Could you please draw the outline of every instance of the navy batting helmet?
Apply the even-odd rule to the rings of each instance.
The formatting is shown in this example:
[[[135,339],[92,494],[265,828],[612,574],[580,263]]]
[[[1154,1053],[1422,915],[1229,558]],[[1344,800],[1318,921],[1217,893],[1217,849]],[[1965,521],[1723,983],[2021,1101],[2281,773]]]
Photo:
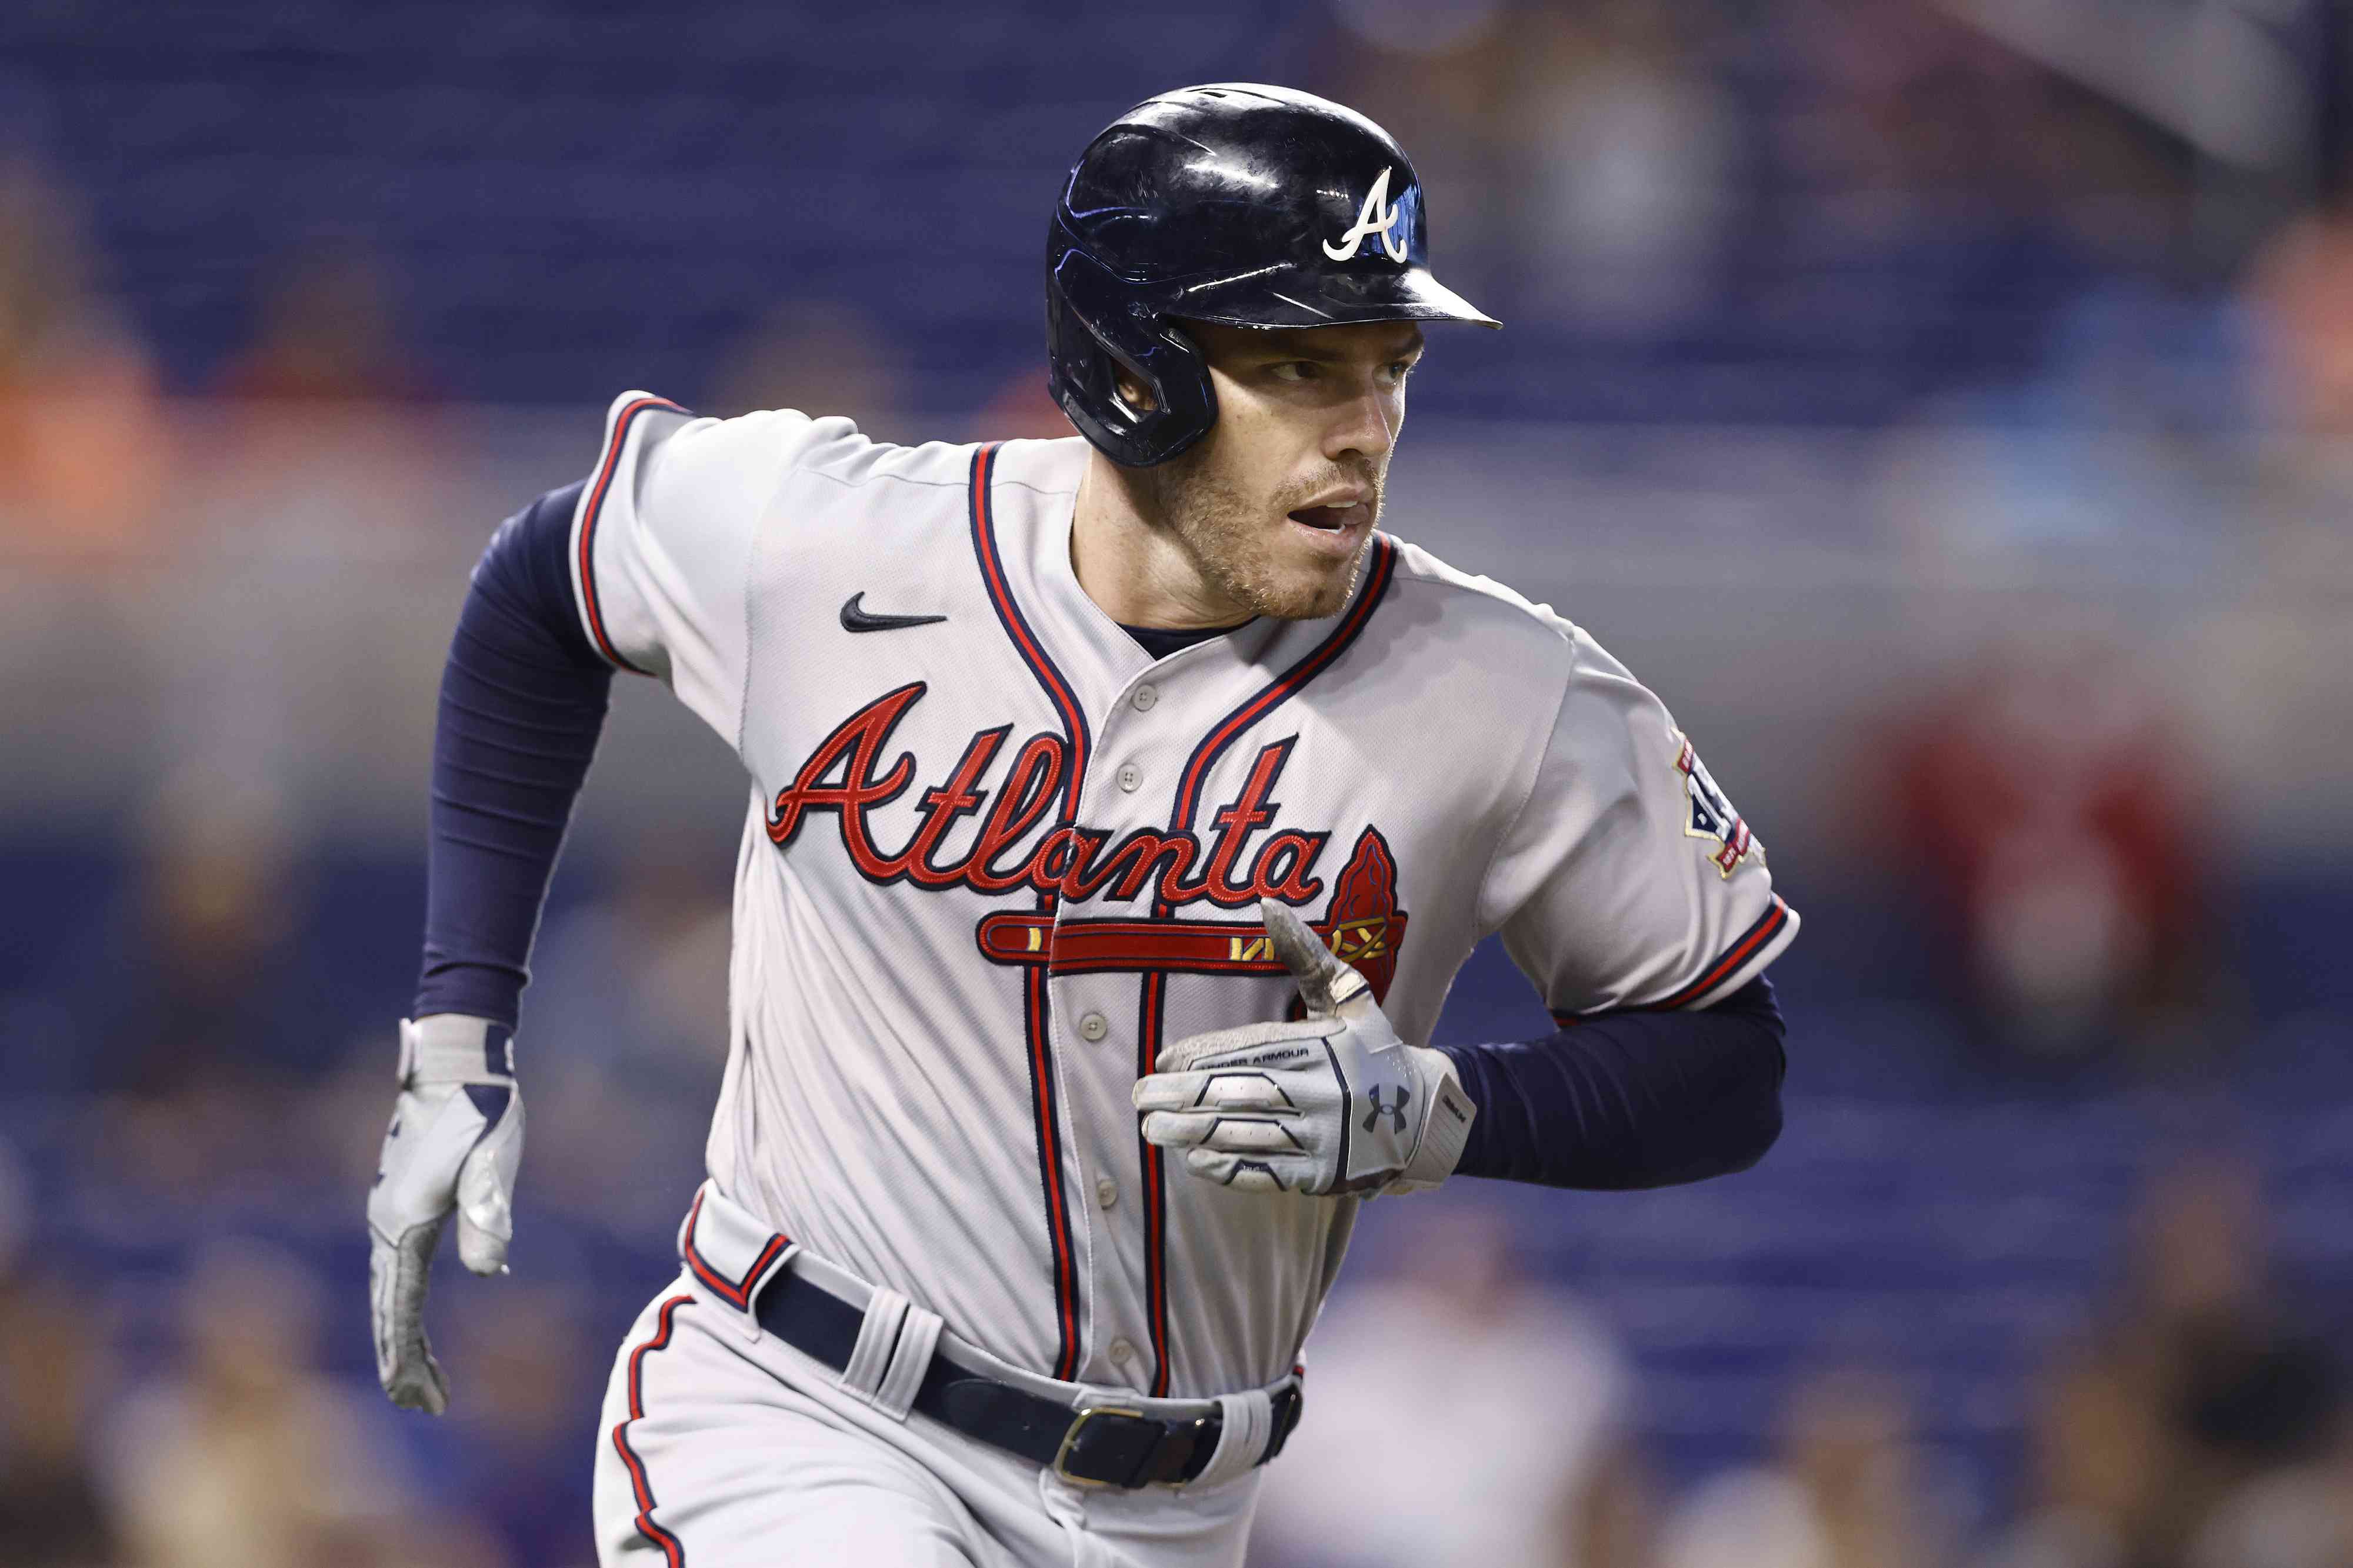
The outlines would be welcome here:
[[[1430,274],[1421,184],[1409,159],[1390,134],[1355,110],[1301,91],[1253,84],[1218,84],[1178,89],[1137,105],[1094,137],[1072,171],[1049,230],[1047,295],[1050,392],[1081,432],[1111,458],[1130,468],[1156,464],[1180,454],[1208,432],[1216,418],[1216,398],[1204,356],[1177,324],[1182,319],[1257,328],[1307,328],[1392,320],[1456,320],[1498,325]],[[1121,367],[1150,389],[1155,406],[1137,409],[1119,395],[1114,375]]]

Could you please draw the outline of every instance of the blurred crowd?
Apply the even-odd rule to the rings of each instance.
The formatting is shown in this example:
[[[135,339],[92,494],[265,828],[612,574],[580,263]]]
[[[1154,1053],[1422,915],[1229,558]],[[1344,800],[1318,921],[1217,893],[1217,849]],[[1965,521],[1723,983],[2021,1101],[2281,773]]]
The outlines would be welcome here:
[[[2144,78],[2025,23],[2102,8],[1872,0],[1597,0],[1588,5],[1330,0],[1204,74],[1289,79],[1370,110],[1414,151],[1439,207],[1440,268],[1514,329],[1416,383],[1434,417],[1599,425],[1625,463],[1657,426],[1766,454],[1742,483],[1794,497],[1786,469],[1834,473],[1852,508],[1827,519],[1737,496],[1691,517],[1620,485],[1627,517],[1543,518],[1511,542],[1542,590],[1590,533],[1640,534],[1735,582],[1793,558],[1830,585],[1885,574],[1884,596],[1793,600],[1759,666],[1830,639],[1834,713],[1776,668],[1755,771],[1789,781],[1762,832],[1812,851],[1788,876],[1809,928],[1788,965],[1793,1110],[1785,1147],[1756,1173],[1686,1201],[1458,1192],[1382,1206],[1311,1346],[1307,1421],[1269,1480],[1253,1563],[1267,1568],[2345,1568],[2353,1563],[2353,1458],[2337,1202],[2353,1180],[2328,1104],[2353,1028],[2342,946],[2343,702],[2353,661],[2353,146],[2332,9],[2284,0],[2141,8]],[[666,1267],[722,1064],[729,823],[674,823],[644,805],[679,763],[659,746],[620,829],[589,800],[541,936],[522,1037],[532,1125],[513,1278],[439,1290],[433,1324],[458,1396],[444,1422],[399,1416],[373,1390],[359,1226],[422,909],[421,800],[432,681],[467,563],[503,506],[577,475],[598,402],[641,374],[596,323],[628,315],[685,376],[658,388],[717,413],[770,405],[849,414],[881,435],[1064,435],[1035,363],[1031,274],[997,278],[1006,321],[917,321],[881,244],[864,290],[744,265],[683,303],[665,277],[585,319],[532,268],[495,305],[501,338],[451,304],[448,235],[311,216],[315,192],[253,219],[243,260],[146,291],[124,284],[115,180],[22,108],[72,94],[0,56],[0,1563],[9,1568],[565,1568],[586,1563],[590,1427],[613,1346]],[[1946,1214],[1916,1130],[1957,1121],[1990,1132],[1961,1160],[2004,1186]],[[1459,985],[1455,1030],[1503,1029],[1493,962]],[[1996,1343],[1937,1345],[1928,1289]],[[1885,624],[1807,625],[1819,603],[1866,607]],[[1705,645],[1711,616],[1677,600],[1671,637]],[[1134,96],[1166,85],[1138,44]],[[2147,1139],[2107,1150],[2115,1106]],[[491,402],[563,405],[544,426]]]
[[[1426,390],[1434,406],[1512,417],[2119,427],[2172,439],[2340,427],[2348,413],[2343,211],[2349,156],[2342,27],[2306,0],[2228,0],[2139,11],[2112,50],[2122,81],[2078,38],[2021,38],[1992,0],[1600,0],[1575,5],[1462,0],[1437,11],[1395,0],[1302,0],[1255,49],[1215,0],[1191,0],[1200,40],[1187,64],[1268,74],[1372,110],[1414,153],[1432,198],[1440,264],[1514,330],[1471,346],[1481,374]],[[218,75],[150,93],[141,157],[187,182],[183,201],[248,197],[223,179],[280,177],[279,209],[219,258],[213,227],[170,237],[206,265],[156,280],[157,236],[118,205],[140,193],[67,73],[42,70],[72,38],[53,17],[5,24],[22,64],[0,63],[0,394],[9,400],[0,500],[13,532],[62,508],[85,545],[150,513],[171,473],[157,392],[259,402],[590,401],[634,369],[697,407],[818,406],[890,428],[911,411],[986,418],[1000,433],[1061,433],[1038,374],[1029,257],[1055,182],[1088,126],[1168,81],[1147,39],[1106,33],[1099,74],[1018,117],[950,61],[908,60],[902,79],[843,81],[837,111],[888,111],[894,93],[966,92],[971,121],[904,150],[838,123],[822,149],[768,115],[822,110],[686,58],[637,83],[648,162],[695,174],[705,116],[755,122],[772,180],[819,188],[835,167],[921,175],[953,197],[961,156],[1037,181],[1033,205],[993,204],[984,281],[931,266],[926,297],[905,297],[910,257],[893,216],[849,207],[821,226],[719,185],[670,193],[696,224],[718,216],[752,246],[719,274],[633,230],[635,187],[543,236],[464,205],[516,170],[556,181],[604,131],[575,99],[498,93],[500,142],[469,137],[474,79],[371,82],[406,117],[446,116],[448,146],[398,118],[316,124],[310,82],[279,75],[269,47],[332,48],[335,0],[238,34],[196,32],[185,52]],[[537,26],[600,66],[630,44],[512,0],[517,46]],[[575,275],[550,247],[586,233],[650,257],[648,271]],[[334,143],[360,190],[286,158],[298,125]],[[617,366],[610,344],[653,322],[664,350]],[[987,48],[1018,49],[1023,5],[1011,0]],[[742,41],[796,65],[789,28]],[[2092,5],[2043,8],[2096,27]],[[967,316],[944,325],[924,308],[943,299]],[[170,72],[129,52],[116,69]],[[2204,53],[2194,80],[2165,68]]]

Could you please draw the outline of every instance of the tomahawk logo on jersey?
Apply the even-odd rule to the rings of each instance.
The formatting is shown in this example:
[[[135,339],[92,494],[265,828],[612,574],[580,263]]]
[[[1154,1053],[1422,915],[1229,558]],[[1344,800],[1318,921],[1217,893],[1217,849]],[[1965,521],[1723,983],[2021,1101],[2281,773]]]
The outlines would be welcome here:
[[[1264,1385],[1288,1372],[1327,1285],[1357,1200],[1242,1194],[1187,1178],[1139,1136],[1128,1093],[1171,1041],[1286,1014],[1298,1000],[1253,906],[1262,895],[1293,906],[1368,979],[1402,1038],[1426,1043],[1456,969],[1478,941],[1497,931],[1556,1016],[1709,1003],[1758,974],[1796,931],[1750,838],[1657,700],[1582,632],[1542,606],[1377,535],[1345,606],[1322,621],[1259,620],[1155,661],[1085,595],[1071,566],[1071,510],[1088,449],[1081,440],[897,447],[868,441],[846,422],[775,411],[719,422],[638,393],[618,399],[573,527],[580,619],[614,664],[659,678],[735,747],[753,780],[736,891],[732,1055],[709,1152],[716,1184],[814,1253],[926,1303],[956,1331],[1040,1373],[1163,1395]],[[849,605],[905,622],[878,634],[853,623]]]

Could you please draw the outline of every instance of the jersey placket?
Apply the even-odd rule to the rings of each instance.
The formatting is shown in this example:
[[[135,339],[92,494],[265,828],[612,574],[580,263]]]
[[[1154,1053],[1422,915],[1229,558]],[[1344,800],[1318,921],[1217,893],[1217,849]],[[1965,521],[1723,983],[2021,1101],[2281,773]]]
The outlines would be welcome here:
[[[1170,823],[1171,832],[1194,832],[1203,807],[1202,791],[1210,771],[1240,738],[1307,685],[1353,644],[1385,595],[1396,568],[1396,549],[1389,542],[1376,536],[1359,592],[1343,612],[1334,631],[1306,654],[1221,717],[1192,750],[1177,785]],[[1166,1169],[1163,1150],[1142,1140],[1139,1128],[1138,1143],[1144,1168],[1147,1206],[1145,1290],[1155,1371],[1149,1393],[1165,1397],[1170,1386],[1166,1225]],[[1163,1045],[1167,972],[1155,969],[1144,974],[1141,989],[1137,1048],[1138,1075],[1149,1073]],[[1156,920],[1176,919],[1175,907],[1156,895],[1152,913]]]
[[[1137,979],[1133,973],[1072,972],[1060,956],[1070,922],[1090,915],[1098,899],[1064,897],[1055,903],[1048,962],[1035,972],[1046,977],[1073,1110],[1066,1134],[1081,1224],[1094,1234],[1086,1252],[1092,1273],[1087,1292],[1089,1342],[1083,1374],[1087,1379],[1144,1389],[1159,1369],[1161,1346],[1143,1331],[1128,1276],[1133,1228],[1154,1213],[1134,1162],[1113,1139],[1114,1131],[1133,1125],[1127,1101]],[[1136,731],[1115,708],[1101,721],[1099,764],[1082,786],[1078,818],[1091,835],[1116,836],[1132,826],[1142,765],[1129,759]]]
[[[1356,595],[1321,637],[1293,637],[1305,626],[1264,626],[1251,640],[1261,653],[1283,644],[1304,645],[1261,674],[1207,643],[1122,677],[1120,658],[1089,640],[1089,630],[1118,632],[1068,574],[1068,532],[1010,509],[1000,528],[990,488],[997,449],[983,447],[972,460],[972,523],[983,575],[1006,630],[1058,712],[1071,747],[1067,791],[1039,862],[1049,887],[1021,922],[1044,927],[1038,959],[1022,963],[1043,1192],[1051,1226],[1062,1350],[1057,1371],[1166,1396],[1172,1389],[1168,1161],[1143,1138],[1127,1094],[1167,1042],[1164,1026],[1170,968],[1134,954],[1073,960],[1072,921],[1090,922],[1096,904],[1121,921],[1147,923],[1164,942],[1185,924],[1159,874],[1124,900],[1078,875],[1092,855],[1139,829],[1193,840],[1192,877],[1206,875],[1209,775],[1237,745],[1347,651],[1384,598],[1398,566],[1397,546],[1377,535]],[[1215,925],[1255,925],[1255,909],[1239,908]]]
[[[1134,1079],[1153,1070],[1162,972],[1127,963],[1109,971],[1064,955],[1082,949],[1086,924],[1160,911],[1156,873],[1137,900],[1114,897],[1116,879],[1096,887],[1072,889],[1057,905],[1048,969],[1075,1101],[1092,1113],[1071,1119],[1071,1156],[1087,1225],[1102,1226],[1102,1244],[1088,1250],[1099,1271],[1112,1272],[1089,1292],[1092,1373],[1107,1381],[1164,1395],[1169,1384],[1165,1172],[1160,1149],[1143,1141],[1128,1097]],[[1155,763],[1188,751],[1194,716],[1214,713],[1201,666],[1218,661],[1218,649],[1203,647],[1182,651],[1132,677],[1095,722],[1097,763],[1084,782],[1077,816],[1099,857],[1134,833],[1164,829],[1176,771]],[[1075,846],[1070,866],[1087,851]]]

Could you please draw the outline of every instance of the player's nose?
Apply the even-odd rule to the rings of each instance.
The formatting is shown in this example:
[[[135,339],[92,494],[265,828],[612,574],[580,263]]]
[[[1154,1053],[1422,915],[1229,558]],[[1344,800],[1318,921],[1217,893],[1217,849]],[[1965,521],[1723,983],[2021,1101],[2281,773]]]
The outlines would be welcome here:
[[[1376,465],[1385,464],[1395,443],[1401,411],[1391,395],[1377,386],[1369,385],[1335,407],[1333,420],[1325,433],[1322,455],[1337,463],[1351,454],[1372,460]]]

